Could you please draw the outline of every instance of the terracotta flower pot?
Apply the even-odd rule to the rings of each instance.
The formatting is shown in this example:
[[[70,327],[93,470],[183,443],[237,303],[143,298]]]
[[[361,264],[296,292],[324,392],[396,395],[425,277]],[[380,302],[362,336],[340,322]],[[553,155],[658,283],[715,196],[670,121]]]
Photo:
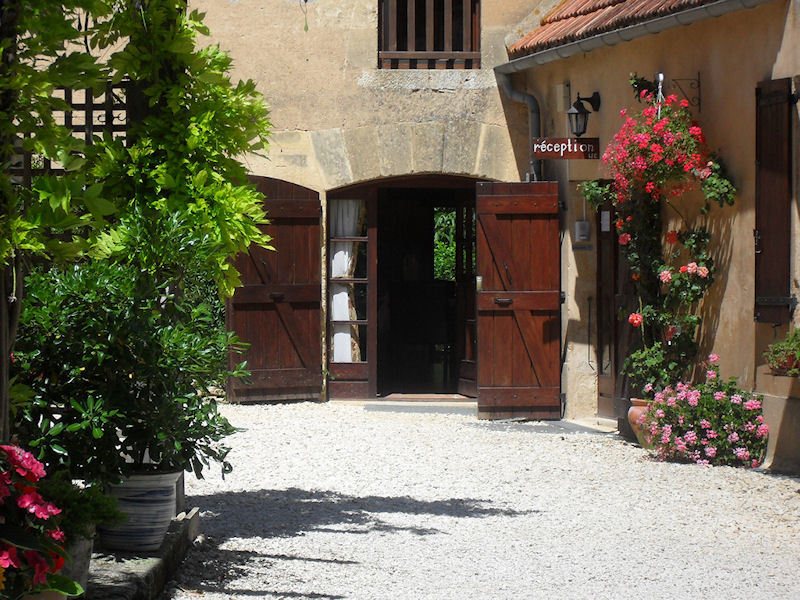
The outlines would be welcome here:
[[[639,398],[631,398],[631,406],[628,411],[627,415],[628,421],[632,429],[636,436],[637,441],[641,447],[646,449],[652,446],[647,441],[639,421],[642,414],[646,411],[648,404],[647,400]]]

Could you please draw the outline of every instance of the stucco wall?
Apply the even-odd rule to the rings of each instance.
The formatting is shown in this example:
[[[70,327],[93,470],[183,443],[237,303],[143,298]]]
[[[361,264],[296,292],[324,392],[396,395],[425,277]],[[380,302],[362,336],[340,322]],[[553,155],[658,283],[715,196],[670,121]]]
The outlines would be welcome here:
[[[378,0],[309,0],[306,5],[295,0],[192,0],[191,5],[204,11],[214,37],[235,59],[234,77],[254,79],[271,107],[271,117],[275,130],[268,159],[249,157],[252,172],[289,181],[320,191],[381,177],[419,173],[446,173],[518,181],[526,168],[526,157],[514,155],[511,134],[525,136],[525,127],[506,128],[506,110],[500,100],[492,67],[507,60],[503,37],[530,12],[531,0],[483,0],[482,5],[482,69],[475,70],[378,70]],[[525,111],[512,103],[509,111],[524,124]]]
[[[744,10],[543,65],[526,71],[527,87],[542,103],[544,135],[561,137],[567,135],[566,115],[556,109],[564,83],[570,83],[572,96],[599,91],[602,97],[600,112],[591,115],[586,136],[599,137],[603,149],[622,123],[618,113],[623,107],[638,108],[627,79],[632,71],[651,78],[660,71],[667,77],[667,93],[675,92],[670,80],[700,76],[702,105],[693,111],[704,130],[711,149],[717,151],[724,160],[740,194],[734,208],[714,209],[708,225],[715,237],[718,276],[704,307],[704,351],[713,351],[721,355],[722,376],[739,376],[744,387],[755,385],[755,371],[765,344],[774,338],[772,326],[753,323],[755,192],[755,87],[760,80],[798,76],[800,69],[798,2],[778,1],[750,10]],[[589,359],[587,322],[588,298],[594,295],[596,283],[587,253],[573,251],[570,241],[573,223],[581,208],[574,185],[579,181],[605,175],[600,161],[570,161],[565,165],[551,165],[550,174],[567,183],[568,205],[562,260],[564,266],[563,285],[569,297],[565,327],[568,350],[564,386],[568,398],[577,398],[579,406],[568,406],[568,417],[592,412],[582,401],[596,381]],[[793,250],[793,292],[798,294],[797,238],[795,234]],[[797,201],[795,201],[794,233],[798,235]],[[798,128],[795,120],[794,148],[798,148]],[[689,202],[681,208],[693,212]]]

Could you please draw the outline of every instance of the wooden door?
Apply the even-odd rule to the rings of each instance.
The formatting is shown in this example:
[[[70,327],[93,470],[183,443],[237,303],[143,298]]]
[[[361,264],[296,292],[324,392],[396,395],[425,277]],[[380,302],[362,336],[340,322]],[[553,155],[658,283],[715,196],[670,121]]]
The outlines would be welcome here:
[[[248,381],[235,379],[228,382],[228,396],[231,401],[240,402],[274,401],[298,399],[319,399],[322,389],[320,306],[321,293],[320,260],[320,202],[317,192],[286,182],[253,176],[251,180],[266,197],[265,205],[270,223],[265,230],[272,238],[274,251],[252,246],[250,252],[237,257],[236,266],[242,276],[242,285],[228,302],[226,316],[228,330],[234,331],[242,341],[250,345],[245,356],[252,374]],[[233,355],[231,361],[241,361],[241,356]]]
[[[478,331],[478,417],[489,419],[518,417],[544,419],[559,419],[561,415],[560,388],[560,272],[558,190],[555,182],[530,183],[477,183],[477,272],[478,278],[476,297]]]
[[[620,431],[625,435],[632,434],[627,419],[627,413],[630,406],[630,391],[629,378],[622,368],[630,346],[634,341],[635,329],[629,326],[627,319],[619,319],[620,315],[627,315],[635,310],[638,302],[628,263],[621,251],[615,225],[617,217],[614,207],[609,204],[599,211],[597,218],[597,285],[596,289],[597,303],[597,336],[598,416],[617,419]]]

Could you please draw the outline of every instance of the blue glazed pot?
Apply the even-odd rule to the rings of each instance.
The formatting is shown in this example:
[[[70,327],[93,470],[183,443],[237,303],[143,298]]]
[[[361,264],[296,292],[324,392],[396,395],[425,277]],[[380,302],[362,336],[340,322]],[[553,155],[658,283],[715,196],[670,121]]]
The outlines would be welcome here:
[[[100,544],[106,549],[130,552],[150,552],[158,550],[168,529],[176,509],[176,483],[182,471],[161,473],[149,473],[132,475],[120,484],[110,486],[109,494],[117,499],[119,510],[126,515],[126,520],[117,526],[99,529]]]

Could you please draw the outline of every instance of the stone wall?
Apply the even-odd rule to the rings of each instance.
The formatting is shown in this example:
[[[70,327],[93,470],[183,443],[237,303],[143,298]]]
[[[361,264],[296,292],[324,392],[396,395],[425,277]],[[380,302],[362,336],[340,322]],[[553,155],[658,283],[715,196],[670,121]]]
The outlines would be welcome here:
[[[519,181],[527,168],[527,157],[517,149],[525,146],[526,112],[520,105],[501,101],[492,67],[507,60],[504,38],[531,10],[531,0],[483,0],[482,5],[482,68],[474,70],[390,70],[377,68],[378,36],[378,0],[310,0],[305,5],[295,0],[192,0],[192,6],[206,12],[213,39],[230,52],[235,62],[234,77],[254,79],[271,107],[271,118],[275,129],[268,157],[249,156],[250,169],[255,173],[296,183],[320,191],[383,177],[425,173],[457,174],[500,180]]]

